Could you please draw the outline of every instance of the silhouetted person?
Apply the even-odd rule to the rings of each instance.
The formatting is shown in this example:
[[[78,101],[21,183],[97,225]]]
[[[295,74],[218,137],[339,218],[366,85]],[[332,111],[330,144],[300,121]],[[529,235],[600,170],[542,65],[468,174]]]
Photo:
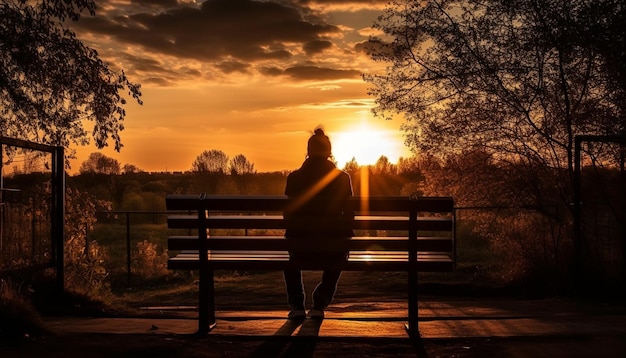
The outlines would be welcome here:
[[[352,228],[340,224],[349,222],[353,217],[353,213],[344,213],[342,209],[347,198],[352,197],[352,186],[350,176],[337,168],[329,159],[331,155],[331,143],[322,128],[318,127],[308,141],[306,159],[300,168],[289,174],[286,185],[285,193],[290,199],[290,204],[283,214],[288,224],[285,236],[287,240],[294,240],[296,247],[290,254],[290,260],[298,262],[316,261],[333,262],[346,260],[348,252],[342,249],[339,241],[348,239],[353,236]],[[324,309],[331,303],[342,271],[334,269],[324,270],[321,281],[312,293],[313,305],[308,315],[313,318],[324,318]],[[301,270],[284,270],[284,276],[290,310],[288,317],[292,319],[305,319],[305,293]],[[314,250],[315,243],[337,243],[337,249],[323,250]],[[308,246],[298,251],[297,246],[306,242]]]

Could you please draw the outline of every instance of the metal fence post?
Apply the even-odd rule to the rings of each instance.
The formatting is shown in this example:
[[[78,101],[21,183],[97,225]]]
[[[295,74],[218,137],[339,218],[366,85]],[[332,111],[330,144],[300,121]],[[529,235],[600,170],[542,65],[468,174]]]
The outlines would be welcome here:
[[[52,239],[53,245],[52,249],[55,254],[56,264],[57,286],[60,292],[64,292],[64,282],[65,278],[64,269],[64,254],[65,232],[64,224],[65,210],[65,164],[64,149],[61,145],[54,148],[52,159],[52,201],[53,205],[52,210]]]
[[[131,284],[131,253],[130,232],[130,212],[127,211],[125,214],[126,214],[126,242],[127,270],[127,284],[130,288]]]

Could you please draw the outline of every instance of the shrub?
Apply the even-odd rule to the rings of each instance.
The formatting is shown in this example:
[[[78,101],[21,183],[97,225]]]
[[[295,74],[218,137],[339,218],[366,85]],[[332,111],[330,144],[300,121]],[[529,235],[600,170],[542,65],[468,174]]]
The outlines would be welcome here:
[[[66,194],[66,229],[65,258],[65,280],[66,288],[87,295],[101,298],[110,294],[110,286],[106,280],[108,275],[105,264],[108,259],[108,253],[95,241],[90,241],[86,238],[97,220],[95,214],[99,206],[109,206],[108,202],[100,201],[88,194],[67,188]]]
[[[476,215],[478,225],[473,230],[489,240],[494,266],[490,274],[491,278],[502,283],[522,284],[531,290],[542,291],[548,289],[558,289],[557,284],[560,280],[561,273],[568,264],[566,252],[570,249],[565,243],[570,241],[565,240],[562,227],[556,222],[537,212],[517,210],[509,211],[501,210],[491,215]]]
[[[133,258],[133,273],[143,278],[158,278],[168,274],[167,265],[167,261],[168,257],[167,252],[163,251],[159,252],[157,245],[146,240],[143,240],[136,245],[135,251],[132,256]]]

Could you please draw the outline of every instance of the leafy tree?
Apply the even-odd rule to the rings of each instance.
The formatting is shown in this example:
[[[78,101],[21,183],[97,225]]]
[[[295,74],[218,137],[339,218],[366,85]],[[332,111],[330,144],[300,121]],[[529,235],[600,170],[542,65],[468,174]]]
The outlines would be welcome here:
[[[108,157],[98,152],[94,152],[89,155],[88,159],[81,163],[79,171],[82,174],[88,173],[109,174],[120,174],[120,163],[116,159]]]
[[[143,172],[144,171],[135,165],[128,163],[122,167],[122,172],[126,174],[139,173]]]
[[[410,176],[414,174],[419,174],[420,171],[419,166],[419,161],[417,157],[413,156],[408,158],[399,157],[397,165],[397,173],[401,175],[408,175]]]
[[[226,173],[227,171],[229,159],[227,155],[223,151],[214,149],[202,152],[192,163],[191,171],[196,172]]]
[[[125,116],[124,106],[126,101],[120,93],[125,92],[141,104],[140,86],[129,81],[124,72],[115,71],[102,61],[95,50],[85,46],[68,26],[69,21],[78,21],[84,11],[94,16],[96,7],[94,0],[17,0],[0,2],[0,117],[0,135],[67,147],[71,144],[85,145],[89,143],[89,130],[98,148],[106,147],[111,139],[117,151],[122,147],[120,137]],[[88,129],[84,127],[85,120],[93,122],[93,128]],[[67,155],[74,156],[74,150]]]
[[[251,190],[254,190],[254,186],[252,178],[252,174],[256,173],[253,163],[249,162],[247,158],[244,155],[240,154],[230,160],[229,166],[231,175],[232,182],[236,187],[236,191],[241,194],[249,194]]]
[[[354,179],[358,173],[360,169],[360,167],[355,157],[352,157],[350,161],[346,162],[346,163],[343,169],[346,172]]]
[[[254,164],[249,161],[243,154],[239,154],[234,157],[230,161],[229,165],[231,174],[238,175],[253,174],[257,171],[254,169]]]
[[[381,155],[374,165],[372,169],[373,173],[377,174],[381,174],[390,175],[396,174],[397,168],[397,166],[393,164],[389,161],[388,157]]]
[[[625,101],[625,31],[623,25],[626,11],[623,1],[609,0],[562,1],[500,0],[483,1],[461,0],[433,0],[429,1],[392,1],[375,26],[385,34],[368,42],[368,50],[374,60],[390,64],[384,74],[364,76],[373,86],[369,92],[376,97],[375,114],[386,116],[401,114],[408,120],[403,127],[408,135],[408,144],[415,149],[443,155],[474,148],[496,154],[494,159],[534,168],[543,167],[564,203],[571,201],[571,181],[573,173],[573,145],[576,134],[626,135]],[[535,193],[535,200],[542,201],[542,193]]]
[[[419,161],[417,157],[413,156],[408,158],[400,157],[397,164],[397,174],[405,178],[410,181],[420,181],[424,179],[424,178],[420,169]]]

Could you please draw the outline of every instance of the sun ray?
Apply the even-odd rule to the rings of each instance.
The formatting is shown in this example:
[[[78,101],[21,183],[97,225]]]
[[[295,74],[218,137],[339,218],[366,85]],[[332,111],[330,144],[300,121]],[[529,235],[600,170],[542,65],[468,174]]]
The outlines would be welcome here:
[[[335,179],[340,173],[340,171],[332,170],[323,177],[322,179],[315,183],[315,185],[310,188],[306,192],[299,196],[289,203],[288,207],[284,210],[287,212],[292,212],[296,210],[307,202],[312,198]]]

